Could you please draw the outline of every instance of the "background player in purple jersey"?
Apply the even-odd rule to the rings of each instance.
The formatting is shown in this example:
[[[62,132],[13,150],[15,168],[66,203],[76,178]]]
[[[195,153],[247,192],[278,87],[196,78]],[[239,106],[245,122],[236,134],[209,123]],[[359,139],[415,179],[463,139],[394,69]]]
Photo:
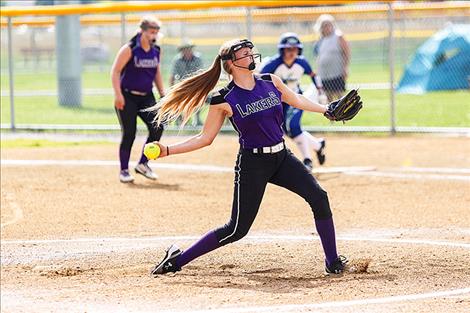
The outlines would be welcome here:
[[[154,82],[161,97],[165,94],[160,67],[161,59],[160,47],[155,44],[161,23],[151,15],[142,19],[140,23],[140,30],[128,43],[121,47],[114,61],[111,72],[113,89],[115,93],[115,108],[122,130],[122,137],[119,150],[120,165],[121,169],[119,177],[121,182],[128,183],[134,180],[128,169],[128,165],[132,146],[136,135],[137,115],[143,120],[150,132],[146,142],[159,141],[162,135],[163,127],[152,125],[155,118],[155,112],[141,111],[154,105],[156,101],[152,91]],[[139,162],[135,168],[136,173],[141,174],[152,181],[158,178],[148,165],[148,160],[142,152]]]
[[[325,114],[326,107],[311,101],[288,88],[279,77],[270,74],[254,75],[255,61],[260,55],[253,52],[253,44],[247,40],[232,40],[222,46],[211,68],[174,86],[169,93],[155,108],[158,112],[158,122],[175,120],[179,115],[183,115],[183,123],[188,121],[192,114],[203,105],[208,94],[217,84],[222,68],[233,78],[229,84],[212,95],[208,115],[201,133],[184,141],[170,145],[159,143],[162,157],[174,154],[186,153],[210,145],[216,136],[226,117],[230,120],[239,136],[240,147],[235,166],[235,183],[231,218],[227,224],[209,232],[184,252],[174,245],[170,246],[163,260],[151,270],[151,274],[156,275],[180,271],[183,266],[198,257],[215,249],[243,238],[248,232],[257,214],[267,183],[276,184],[294,192],[306,200],[313,212],[317,231],[320,237],[325,256],[325,273],[341,273],[344,269],[347,259],[337,254],[334,224],[327,194],[301,162],[286,148],[283,138],[282,124],[283,120],[282,101],[301,109]]]
[[[320,95],[323,95],[323,89],[320,81],[316,79],[316,76],[308,62],[302,55],[303,45],[296,33],[285,33],[281,35],[278,45],[279,54],[267,60],[261,68],[261,73],[271,73],[279,76],[282,80],[292,91],[302,94],[300,86],[300,81],[303,75],[310,76]],[[301,121],[303,110],[290,105],[286,103],[283,103],[284,120],[283,127],[284,132],[296,143],[303,157],[303,164],[311,171],[313,167],[311,150],[316,151],[317,157],[320,165],[324,164],[325,160],[324,147],[325,149],[325,140],[322,138],[316,138],[301,128]]]

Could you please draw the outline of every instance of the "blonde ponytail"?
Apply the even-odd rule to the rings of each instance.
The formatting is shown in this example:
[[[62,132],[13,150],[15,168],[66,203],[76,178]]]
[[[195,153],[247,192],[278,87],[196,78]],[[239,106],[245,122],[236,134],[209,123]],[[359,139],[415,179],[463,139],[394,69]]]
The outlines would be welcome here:
[[[157,109],[156,122],[159,124],[163,122],[170,122],[175,120],[181,115],[183,119],[182,126],[188,121],[192,114],[202,107],[207,96],[217,84],[221,73],[221,59],[218,54],[211,67],[207,70],[174,85],[163,99],[153,107],[151,109]]]
[[[184,126],[193,114],[202,107],[208,94],[212,91],[217,84],[223,67],[228,74],[232,72],[228,61],[222,61],[220,56],[228,54],[231,46],[239,42],[241,39],[235,39],[224,43],[210,68],[192,77],[186,79],[178,83],[172,87],[167,95],[159,102],[154,106],[146,110],[150,111],[157,110],[157,114],[155,120],[158,124],[172,122],[182,115],[183,121],[181,126]]]

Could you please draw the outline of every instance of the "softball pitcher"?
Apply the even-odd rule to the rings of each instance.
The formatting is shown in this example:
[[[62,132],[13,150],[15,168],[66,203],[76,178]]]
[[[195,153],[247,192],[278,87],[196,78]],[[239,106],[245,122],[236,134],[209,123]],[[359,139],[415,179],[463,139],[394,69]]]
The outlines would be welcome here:
[[[142,111],[154,105],[156,101],[152,91],[152,86],[154,82],[161,97],[164,97],[164,88],[160,69],[161,55],[160,47],[155,44],[156,38],[160,28],[160,22],[151,16],[142,18],[140,25],[140,31],[126,44],[119,51],[112,67],[112,83],[115,94],[115,109],[121,126],[122,136],[119,150],[120,166],[120,181],[124,183],[134,182],[134,178],[129,172],[128,167],[132,146],[136,135],[137,115],[141,118],[147,126],[149,133],[146,143],[161,139],[163,126],[154,127],[155,112]],[[154,181],[158,177],[148,165],[148,160],[142,152],[139,162],[134,171]]]
[[[261,73],[271,73],[279,76],[282,80],[292,91],[303,94],[299,84],[303,75],[310,76],[319,93],[320,97],[324,96],[323,89],[320,81],[316,79],[316,76],[308,62],[302,55],[303,45],[298,37],[296,33],[285,33],[281,35],[278,45],[279,54],[269,59],[261,69]],[[303,162],[307,169],[312,170],[313,166],[311,152],[312,148],[316,153],[320,165],[323,165],[325,161],[325,153],[324,155],[325,141],[323,138],[316,138],[301,128],[301,118],[304,111],[283,102],[284,121],[283,126],[284,133],[291,138],[297,145],[303,156]]]
[[[170,155],[190,152],[212,144],[225,119],[228,117],[239,136],[240,149],[236,160],[233,202],[230,221],[223,226],[209,232],[184,252],[174,245],[170,246],[163,260],[151,270],[151,274],[156,275],[180,271],[182,267],[198,257],[222,246],[239,240],[247,234],[257,214],[267,184],[271,183],[285,188],[297,194],[307,201],[313,212],[316,228],[321,240],[325,256],[325,273],[341,273],[344,269],[347,259],[337,254],[334,224],[327,194],[301,162],[287,149],[283,139],[283,116],[282,101],[297,108],[320,113],[328,113],[327,107],[313,102],[294,92],[282,82],[280,78],[272,74],[257,75],[253,74],[259,54],[255,53],[253,43],[245,39],[229,41],[222,46],[211,68],[200,74],[177,84],[170,92],[156,107],[158,120],[173,120],[182,114],[184,123],[203,104],[208,94],[217,84],[222,67],[233,79],[228,85],[217,92],[211,97],[208,115],[201,133],[187,140],[171,145],[159,144],[162,157]]]

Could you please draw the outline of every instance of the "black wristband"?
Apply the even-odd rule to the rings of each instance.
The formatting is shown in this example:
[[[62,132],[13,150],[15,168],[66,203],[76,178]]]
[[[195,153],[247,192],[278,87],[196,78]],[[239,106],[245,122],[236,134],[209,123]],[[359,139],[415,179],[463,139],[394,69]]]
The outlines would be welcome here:
[[[169,156],[169,146],[165,147],[168,149],[166,149],[167,151],[167,156]]]

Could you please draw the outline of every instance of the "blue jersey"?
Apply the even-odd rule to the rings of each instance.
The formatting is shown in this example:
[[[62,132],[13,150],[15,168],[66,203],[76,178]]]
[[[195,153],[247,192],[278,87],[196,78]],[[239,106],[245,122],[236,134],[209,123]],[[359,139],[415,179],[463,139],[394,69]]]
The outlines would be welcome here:
[[[282,129],[283,117],[283,110],[281,100],[281,93],[274,85],[269,74],[260,76],[254,75],[255,87],[251,90],[244,89],[238,86],[232,81],[224,88],[212,95],[210,105],[220,104],[226,102],[230,105],[233,114],[230,118],[231,123],[238,133],[241,147],[250,149],[276,145],[283,140],[283,133]]]
[[[153,82],[157,72],[157,68],[160,61],[160,47],[156,45],[151,45],[150,51],[145,51],[141,46],[140,40],[141,34],[139,33],[133,37],[129,43],[132,53],[131,59],[128,62],[123,69],[121,76],[121,88],[131,90],[148,93],[152,91]]]
[[[298,56],[292,65],[290,66],[284,63],[282,56],[276,55],[268,60],[261,69],[261,73],[269,73],[274,74],[280,77],[287,86],[296,93],[301,93],[300,86],[299,86],[301,78],[304,74],[308,75],[312,75],[312,69],[309,64],[307,60],[302,56]]]

